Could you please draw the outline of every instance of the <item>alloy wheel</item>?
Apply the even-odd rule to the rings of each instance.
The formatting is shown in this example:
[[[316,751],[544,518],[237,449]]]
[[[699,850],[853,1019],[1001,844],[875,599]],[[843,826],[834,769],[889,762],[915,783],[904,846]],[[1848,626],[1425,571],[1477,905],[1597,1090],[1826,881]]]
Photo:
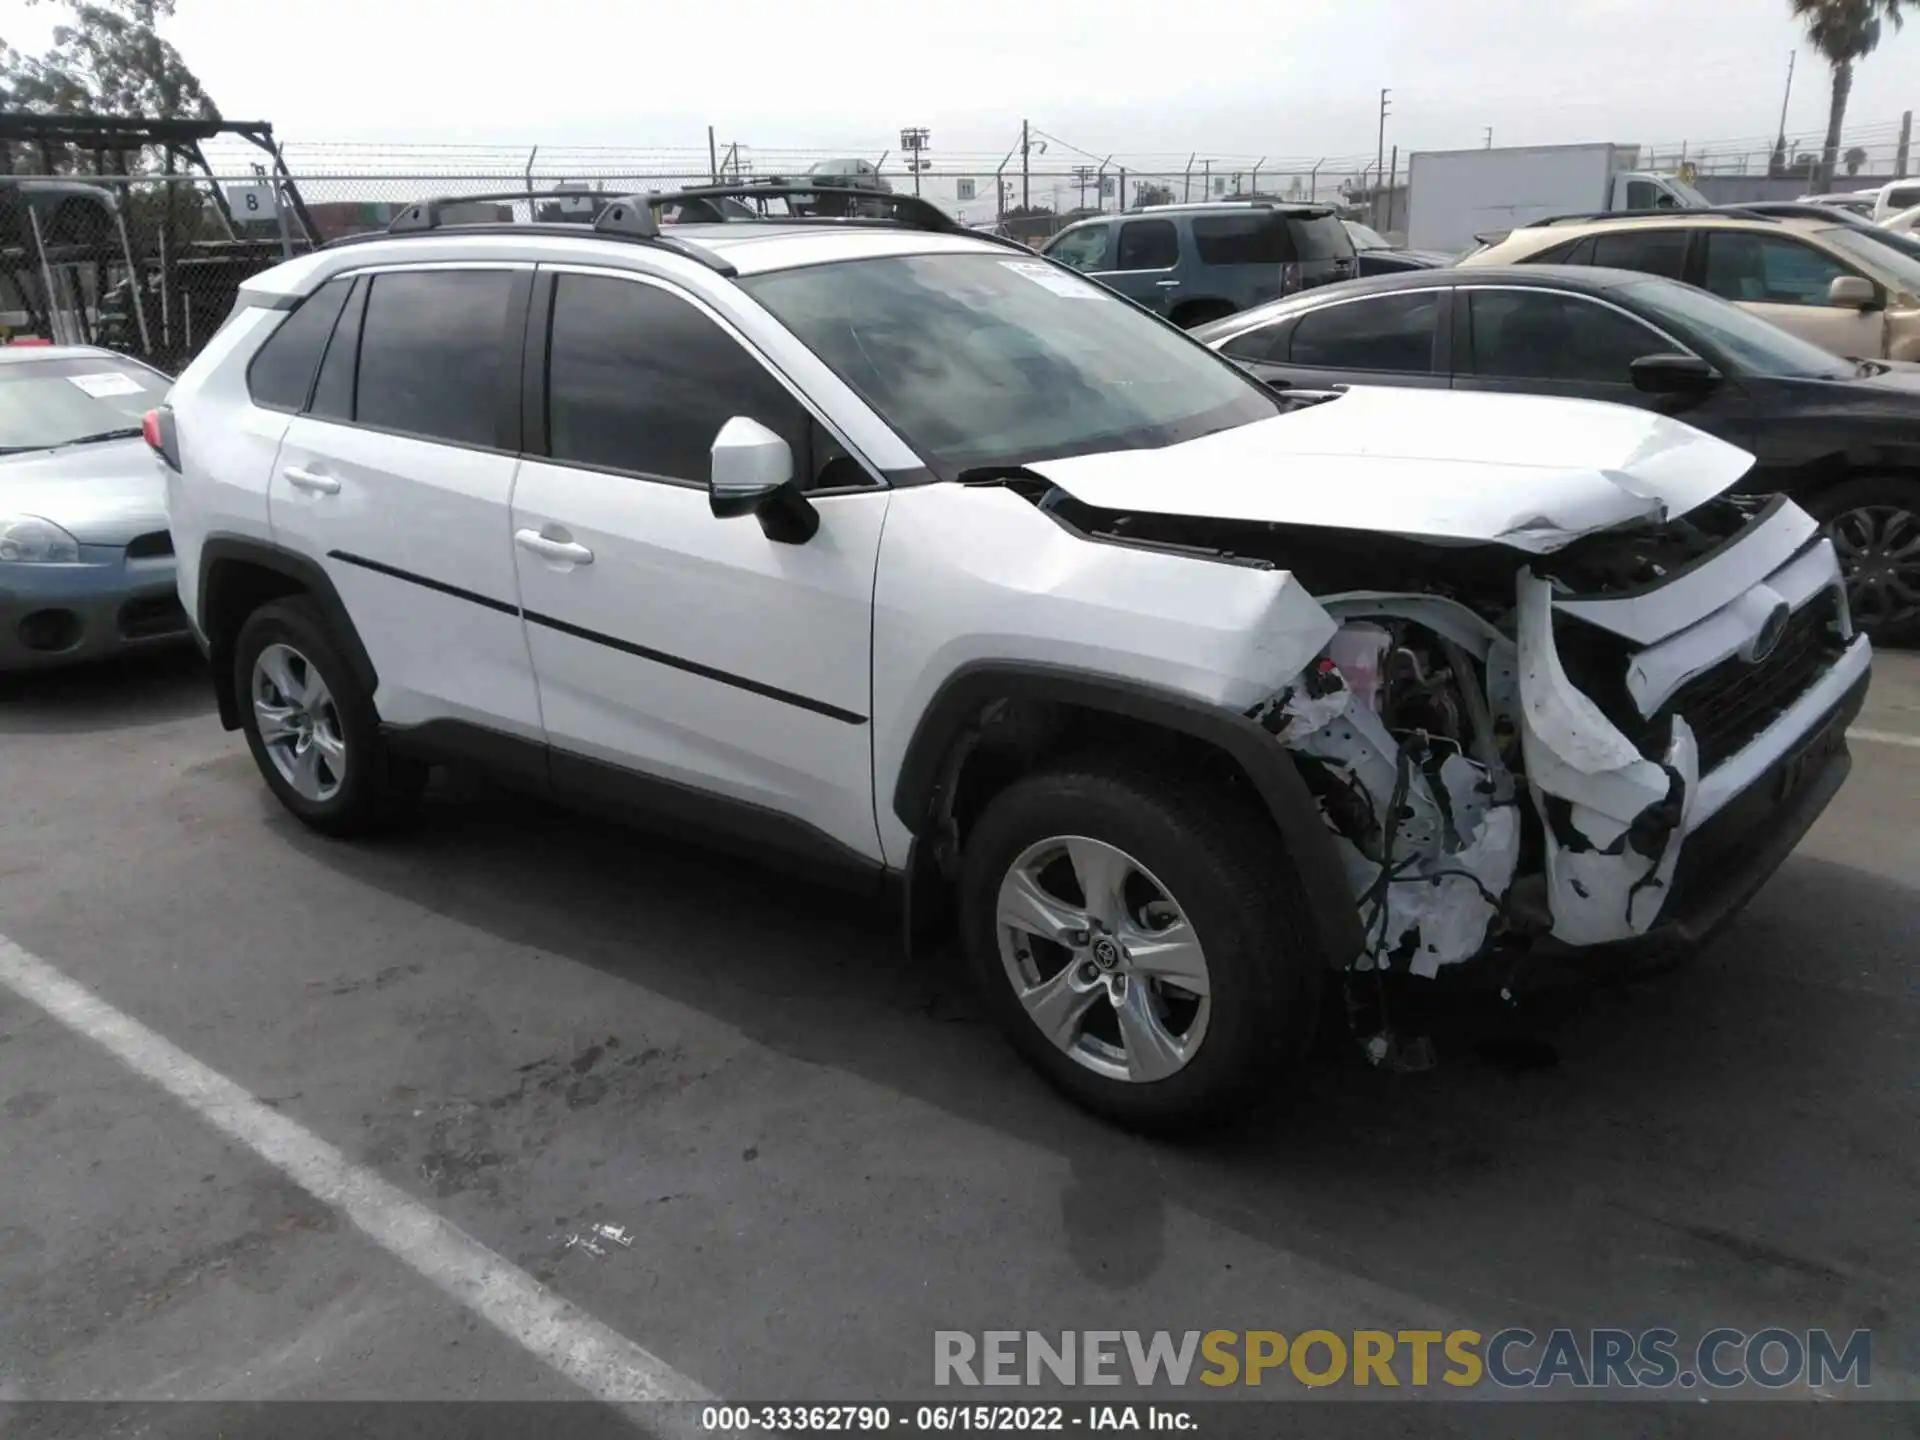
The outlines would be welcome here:
[[[1163,1080],[1187,1066],[1203,1043],[1210,1011],[1210,977],[1204,953],[1188,917],[1166,887],[1135,859],[1111,844],[1085,837],[1061,836],[1029,846],[1012,864],[1000,885],[996,929],[1000,954],[1008,979],[1030,1020],[1075,1062],[1106,1078],[1143,1083]]]
[[[1920,517],[1910,508],[1895,504],[1870,504],[1844,511],[1832,521],[1831,534],[1845,574],[1849,604],[1856,623],[1865,628],[1883,628],[1912,621],[1920,614]]]
[[[294,791],[307,800],[324,803],[337,795],[347,774],[347,750],[335,702],[319,670],[302,654],[288,644],[276,642],[265,647],[255,659],[251,680],[251,697],[260,738],[276,770]]]

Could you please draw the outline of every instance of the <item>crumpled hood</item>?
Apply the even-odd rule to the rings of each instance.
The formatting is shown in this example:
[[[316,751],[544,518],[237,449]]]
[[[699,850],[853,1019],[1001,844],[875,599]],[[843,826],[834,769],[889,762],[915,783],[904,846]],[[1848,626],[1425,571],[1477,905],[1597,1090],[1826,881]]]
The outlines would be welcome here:
[[[83,544],[124,545],[137,535],[167,529],[164,480],[155,457],[142,439],[129,439],[0,457],[0,514],[38,516],[59,525]]]
[[[1590,532],[1681,515],[1732,486],[1754,464],[1751,454],[1675,420],[1629,406],[1556,398],[1356,386],[1341,398],[1175,446],[1087,455],[1030,466],[1086,505],[1107,509],[1390,533],[1448,543],[1498,542],[1528,553],[1549,553]]]

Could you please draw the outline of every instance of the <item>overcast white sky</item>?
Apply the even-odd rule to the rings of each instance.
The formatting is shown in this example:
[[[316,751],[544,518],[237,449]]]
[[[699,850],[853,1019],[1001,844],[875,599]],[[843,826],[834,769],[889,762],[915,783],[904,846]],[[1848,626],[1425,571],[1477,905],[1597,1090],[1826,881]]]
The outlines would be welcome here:
[[[910,123],[930,127],[936,156],[1005,153],[1025,116],[1052,135],[1099,153],[1295,158],[1373,153],[1378,88],[1394,89],[1387,143],[1410,149],[1479,145],[1491,125],[1496,143],[1720,141],[1771,136],[1777,124],[1787,61],[1800,36],[1783,0],[1287,0],[1200,0],[1128,6],[1082,0],[985,0],[891,7],[845,0],[707,0],[694,4],[532,0],[182,0],[166,30],[229,117],[268,119],[286,140],[697,147],[713,123],[722,143],[877,152]],[[1862,67],[1849,113],[1864,139],[1887,140],[1902,111],[1920,105],[1920,24]],[[1813,137],[1824,127],[1828,75],[1818,59],[1802,49],[1788,132]],[[42,44],[58,6],[0,0],[0,36],[25,49]]]

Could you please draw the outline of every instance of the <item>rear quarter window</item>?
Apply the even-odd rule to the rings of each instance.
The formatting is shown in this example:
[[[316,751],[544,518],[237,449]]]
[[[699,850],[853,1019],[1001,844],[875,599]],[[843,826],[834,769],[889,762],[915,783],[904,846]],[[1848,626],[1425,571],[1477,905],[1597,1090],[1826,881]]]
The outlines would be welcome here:
[[[1325,216],[1288,216],[1285,221],[1298,259],[1305,261],[1337,259],[1354,255],[1354,249],[1351,237],[1338,219],[1330,214]]]
[[[1250,265],[1279,265],[1295,260],[1294,248],[1285,221],[1269,213],[1198,216],[1191,223],[1195,245],[1202,263],[1211,266]]]
[[[254,404],[270,409],[298,412],[306,407],[319,363],[352,282],[343,278],[329,281],[306,299],[273,331],[247,368],[247,385]]]

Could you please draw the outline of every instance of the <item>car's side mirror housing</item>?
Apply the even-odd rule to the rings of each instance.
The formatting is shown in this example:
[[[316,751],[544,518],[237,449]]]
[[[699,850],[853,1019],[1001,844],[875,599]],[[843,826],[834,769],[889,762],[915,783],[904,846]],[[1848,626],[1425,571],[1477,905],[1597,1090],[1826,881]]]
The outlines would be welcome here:
[[[1644,394],[1695,395],[1706,393],[1719,385],[1722,378],[1719,371],[1708,362],[1695,356],[1675,353],[1644,356],[1631,362],[1630,371],[1634,387]]]
[[[804,543],[818,531],[819,514],[795,484],[794,459],[789,442],[756,420],[735,415],[722,427],[710,449],[709,501],[712,514],[720,519],[754,515],[769,538],[782,543]]]
[[[1828,295],[1829,304],[1836,307],[1865,311],[1877,308],[1882,304],[1878,289],[1873,282],[1863,276],[1837,276],[1830,284]]]

